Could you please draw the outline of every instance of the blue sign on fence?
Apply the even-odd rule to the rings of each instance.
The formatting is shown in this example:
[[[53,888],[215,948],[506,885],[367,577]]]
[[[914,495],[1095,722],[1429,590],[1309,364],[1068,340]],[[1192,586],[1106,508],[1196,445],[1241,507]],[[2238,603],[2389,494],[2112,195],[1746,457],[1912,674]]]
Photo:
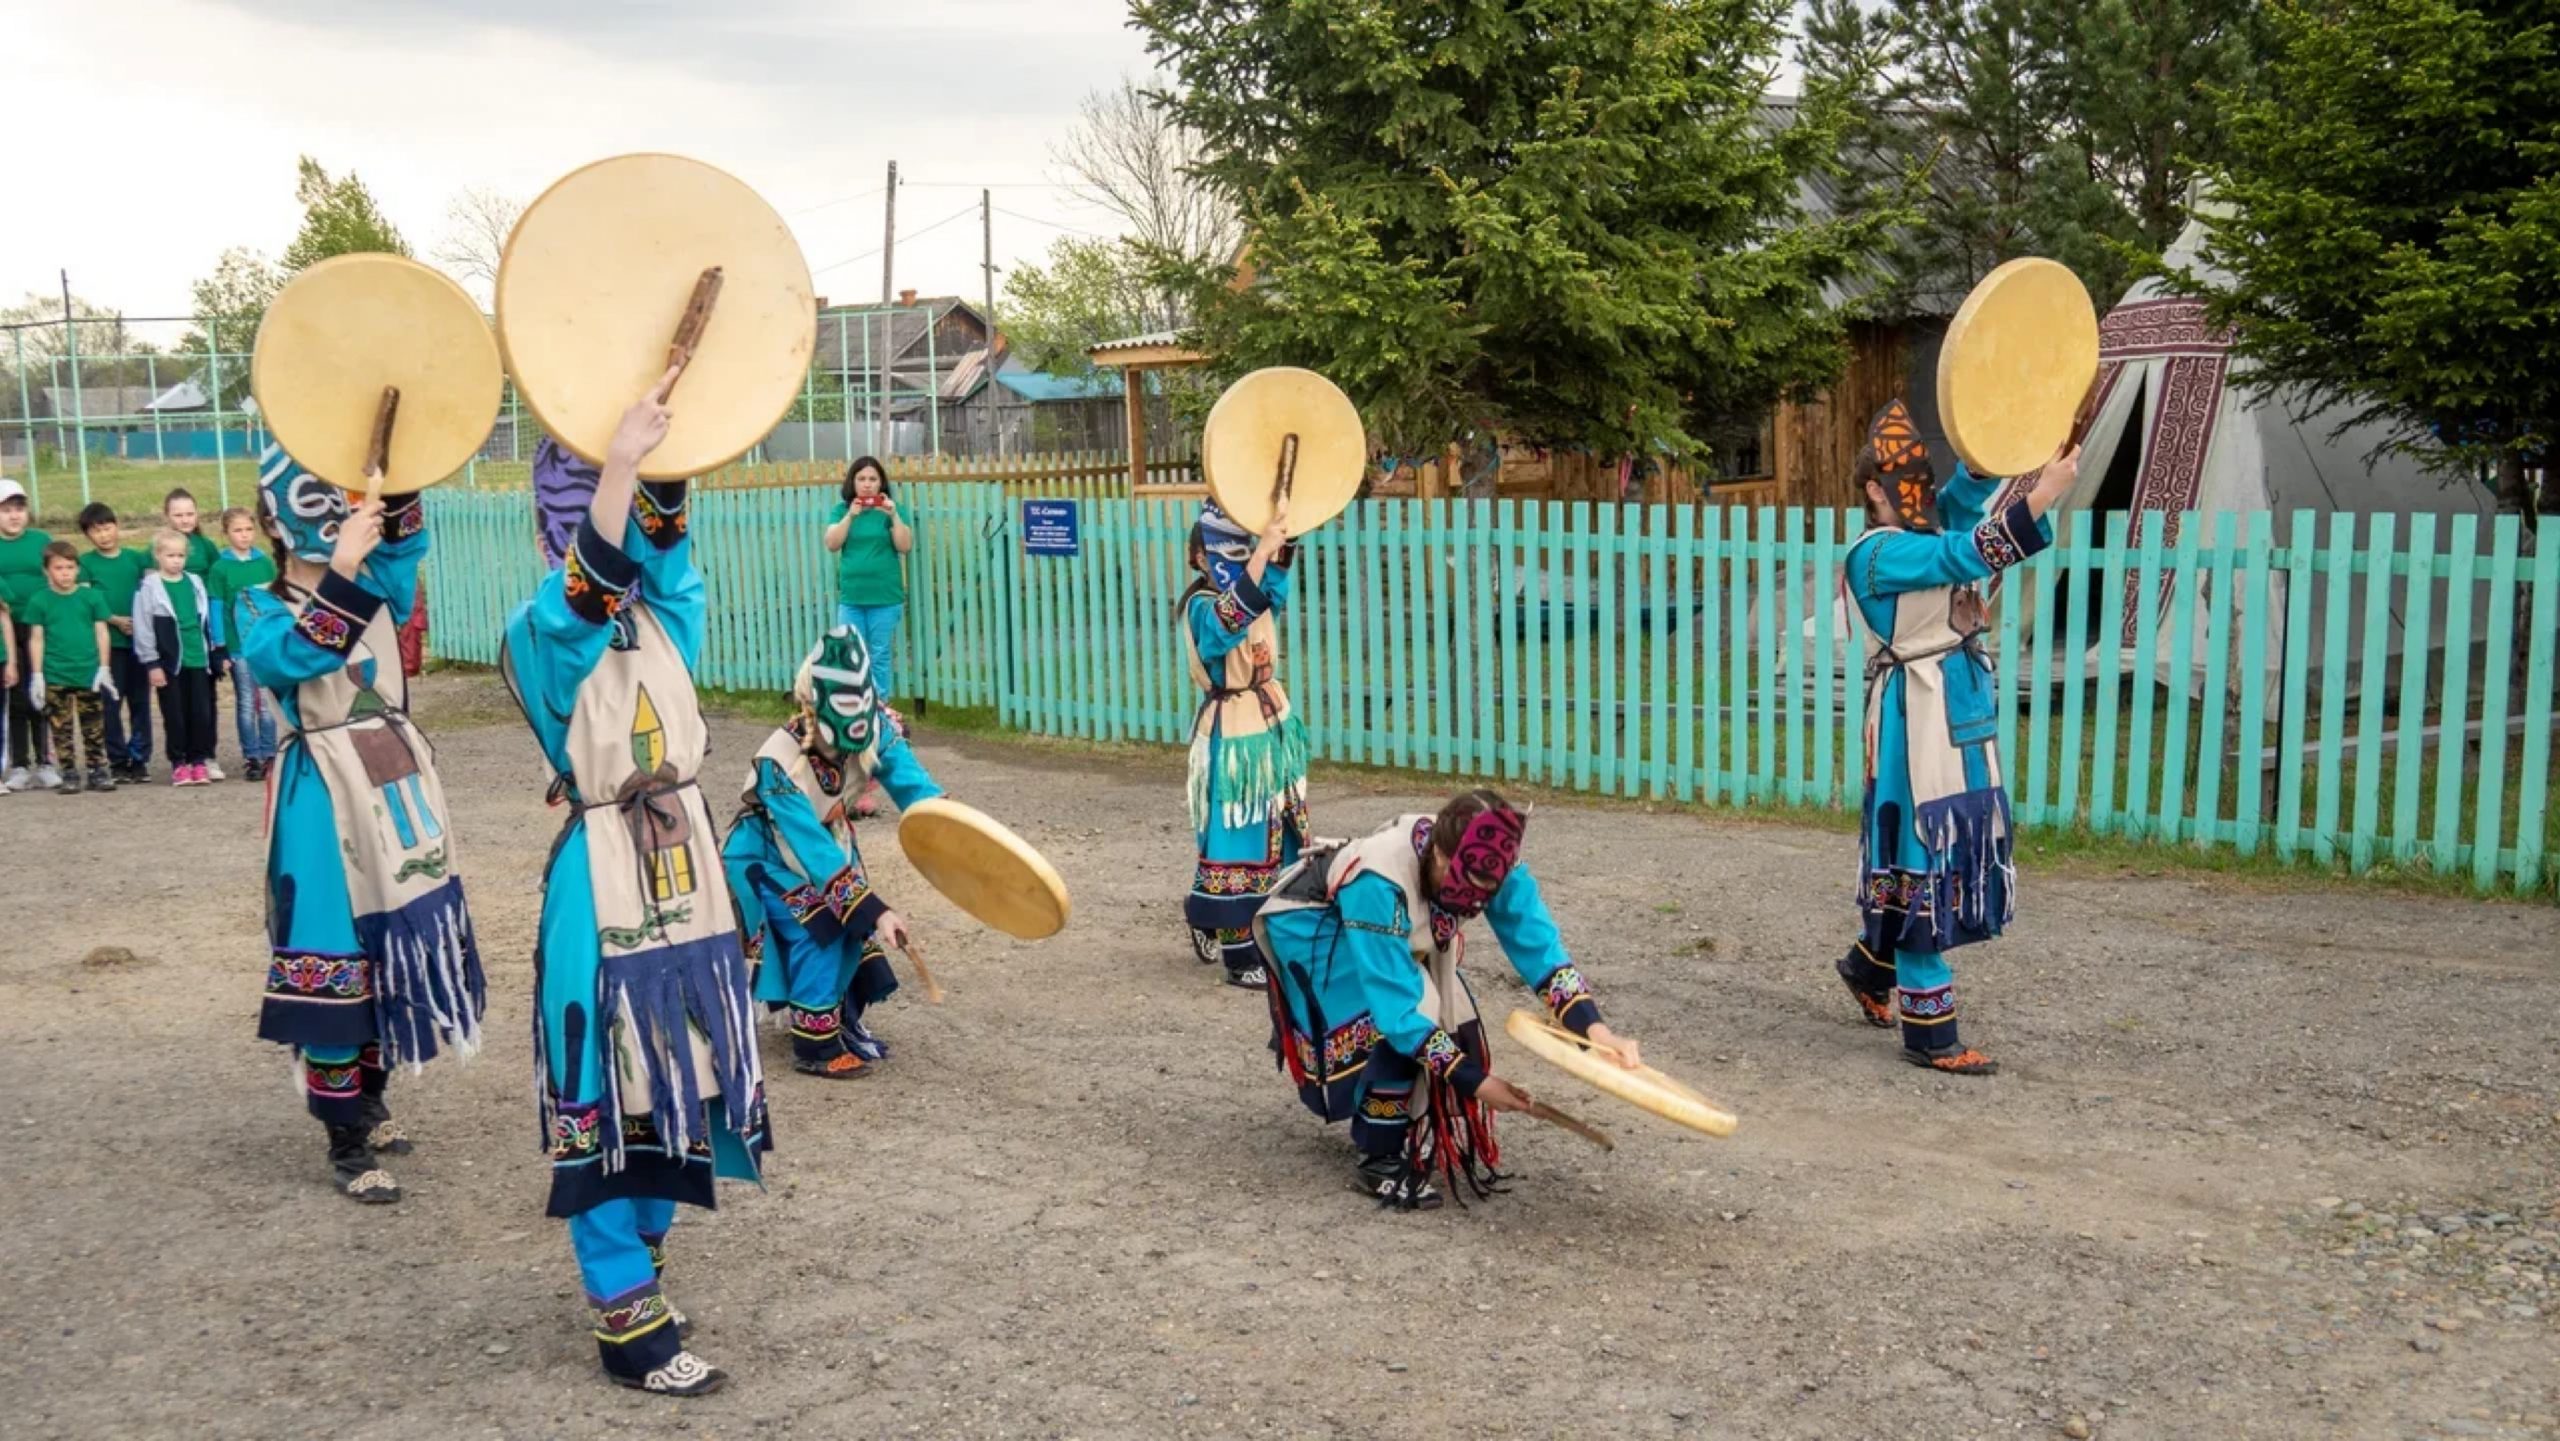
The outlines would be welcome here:
[[[1029,555],[1074,556],[1079,553],[1079,519],[1078,502],[1025,500],[1022,504],[1022,527],[1024,552]]]

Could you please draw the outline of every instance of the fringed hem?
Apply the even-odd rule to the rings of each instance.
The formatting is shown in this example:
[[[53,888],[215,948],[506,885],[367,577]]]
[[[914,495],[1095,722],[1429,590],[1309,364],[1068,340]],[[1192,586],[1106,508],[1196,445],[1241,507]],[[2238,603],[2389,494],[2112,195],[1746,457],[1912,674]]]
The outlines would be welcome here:
[[[1191,747],[1188,782],[1188,813],[1195,833],[1207,831],[1210,823],[1213,797],[1221,824],[1240,828],[1267,821],[1271,809],[1302,793],[1311,756],[1311,743],[1302,720],[1294,712],[1261,734],[1241,737],[1218,734],[1214,728],[1196,736]],[[1209,758],[1214,745],[1216,756],[1214,771]]]
[[[1931,920],[1942,950],[1999,933],[2014,920],[2016,879],[2010,806],[2004,790],[1989,788],[1920,804],[1916,816],[1917,832],[1928,859],[1925,881]]]
[[[604,959],[598,972],[598,1014],[606,1019],[604,1069],[605,1113],[616,1118],[628,1113],[619,1056],[627,1046],[638,1057],[649,1088],[647,1114],[670,1154],[681,1155],[708,1141],[707,1103],[693,1059],[693,1032],[698,1030],[706,1043],[731,1132],[743,1142],[753,1134],[761,1086],[744,956],[734,932],[662,950]],[[608,1173],[622,1169],[622,1126],[605,1127],[603,1166]]]
[[[421,1066],[447,1045],[465,1059],[478,1051],[487,999],[485,978],[460,880],[456,878],[395,911],[358,918],[359,935],[372,962],[375,1024],[387,1065]]]
[[[1499,1146],[1492,1113],[1475,1100],[1462,1097],[1451,1082],[1426,1072],[1427,1101],[1422,1113],[1415,1116],[1407,1138],[1405,1159],[1409,1174],[1426,1179],[1437,1172],[1452,1200],[1465,1207],[1461,1186],[1480,1200],[1505,1192],[1508,1177],[1499,1170]]]

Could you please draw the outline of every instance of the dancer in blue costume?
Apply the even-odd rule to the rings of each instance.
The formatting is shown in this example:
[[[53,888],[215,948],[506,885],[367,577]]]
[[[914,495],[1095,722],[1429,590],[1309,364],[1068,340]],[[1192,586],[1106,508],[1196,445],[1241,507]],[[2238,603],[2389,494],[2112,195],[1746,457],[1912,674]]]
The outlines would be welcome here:
[[[741,915],[748,953],[759,960],[755,998],[787,1014],[795,1070],[833,1080],[867,1075],[888,1053],[864,1022],[864,1013],[898,989],[883,946],[908,947],[907,923],[870,886],[856,837],[848,784],[860,793],[875,777],[902,810],[943,793],[879,703],[869,646],[854,627],[831,629],[800,668],[792,693],[802,712],[771,736],[753,759],[739,814],[721,853]]]
[[[1192,679],[1204,694],[1195,722],[1189,760],[1189,817],[1198,842],[1194,882],[1184,908],[1200,962],[1224,961],[1226,981],[1240,987],[1261,989],[1266,978],[1248,927],[1284,867],[1294,861],[1307,836],[1306,778],[1309,750],[1306,731],[1278,677],[1280,645],[1275,613],[1287,605],[1294,546],[1285,536],[1286,498],[1258,538],[1243,530],[1213,502],[1205,502],[1189,545],[1194,578],[1179,604]]]
[[[378,1158],[412,1149],[386,1107],[390,1069],[399,1064],[421,1065],[448,1045],[466,1054],[477,1046],[486,990],[432,749],[407,715],[408,685],[396,643],[428,545],[423,507],[415,493],[351,506],[348,493],[269,445],[261,460],[260,514],[276,551],[278,580],[242,595],[243,655],[259,685],[274,695],[287,733],[269,779],[267,901],[270,961],[258,1035],[294,1047],[307,1105],[327,1131],[329,1160],[340,1191],[361,1203],[397,1202],[401,1190]]]
[[[535,1041],[543,1138],[553,1165],[547,1214],[567,1220],[607,1377],[635,1389],[692,1397],[718,1389],[726,1376],[683,1347],[684,1319],[662,1291],[665,1245],[678,1203],[713,1207],[715,1176],[755,1180],[770,1139],[750,1014],[748,971],[698,776],[708,739],[690,672],[705,634],[705,586],[690,554],[686,482],[639,482],[636,467],[667,435],[673,370],[619,422],[601,474],[548,441],[535,457],[535,489],[554,510],[561,494],[592,487],[592,499],[554,569],[507,625],[500,666],[555,775],[551,797],[569,812],[548,864],[535,961]]]
[[[1866,767],[1859,902],[1864,932],[1837,968],[1870,1024],[1891,1029],[1898,1009],[1906,1061],[1952,1075],[1990,1075],[1998,1064],[1960,1041],[1948,951],[1999,935],[2015,912],[2011,815],[1995,741],[1997,693],[1992,667],[1976,641],[1986,622],[1977,584],[2045,549],[2053,539],[2046,513],[2071,489],[2079,452],[2058,455],[2013,499],[2000,500],[2002,486],[1958,468],[1944,489],[1908,410],[1896,400],[1877,415],[1854,475],[1866,499],[1869,527],[1848,551],[1842,588],[1867,636]]]
[[[1272,1046],[1305,1105],[1326,1122],[1348,1119],[1357,1153],[1354,1188],[1385,1206],[1429,1210],[1442,1202],[1434,1173],[1488,1195],[1500,1180],[1499,1150],[1487,1110],[1527,1110],[1526,1093],[1496,1077],[1470,987],[1461,973],[1464,921],[1483,914],[1512,967],[1560,1024],[1596,1042],[1630,1069],[1641,1063],[1637,1042],[1611,1032],[1519,855],[1527,817],[1488,789],[1458,795],[1435,816],[1404,815],[1363,840],[1320,843],[1284,874],[1252,927],[1271,971]]]

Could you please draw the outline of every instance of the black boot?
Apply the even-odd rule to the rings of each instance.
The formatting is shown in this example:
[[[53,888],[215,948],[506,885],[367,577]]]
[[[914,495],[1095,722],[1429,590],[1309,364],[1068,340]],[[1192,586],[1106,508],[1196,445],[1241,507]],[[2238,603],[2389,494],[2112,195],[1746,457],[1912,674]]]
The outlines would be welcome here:
[[[1434,1210],[1442,1204],[1441,1193],[1428,1177],[1413,1170],[1400,1154],[1362,1155],[1356,1165],[1352,1183],[1354,1189],[1372,1198],[1383,1208],[1411,1210]]]
[[[367,1139],[368,1127],[361,1122],[353,1125],[331,1125],[327,1127],[330,1162],[338,1188],[348,1197],[362,1204],[389,1204],[401,1200],[400,1188],[388,1172],[380,1168],[377,1157]]]

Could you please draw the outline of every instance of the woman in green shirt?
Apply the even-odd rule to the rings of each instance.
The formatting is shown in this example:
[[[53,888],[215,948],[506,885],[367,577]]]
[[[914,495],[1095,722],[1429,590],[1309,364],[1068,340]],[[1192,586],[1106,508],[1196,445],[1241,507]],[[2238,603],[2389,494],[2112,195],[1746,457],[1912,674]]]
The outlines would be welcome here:
[[[895,641],[906,598],[902,560],[915,543],[913,531],[899,511],[879,460],[865,455],[849,465],[840,492],[845,511],[824,533],[825,547],[838,555],[838,624],[851,627],[868,642],[876,691],[885,706],[895,694]],[[867,786],[856,804],[857,815],[876,814],[876,784]]]
[[[42,706],[31,701],[30,625],[29,604],[46,588],[42,557],[52,538],[45,532],[31,527],[29,499],[16,481],[0,477],[0,597],[11,609],[12,638],[20,663],[19,683],[6,688],[6,787],[13,791],[32,789],[49,750],[49,726]]]

